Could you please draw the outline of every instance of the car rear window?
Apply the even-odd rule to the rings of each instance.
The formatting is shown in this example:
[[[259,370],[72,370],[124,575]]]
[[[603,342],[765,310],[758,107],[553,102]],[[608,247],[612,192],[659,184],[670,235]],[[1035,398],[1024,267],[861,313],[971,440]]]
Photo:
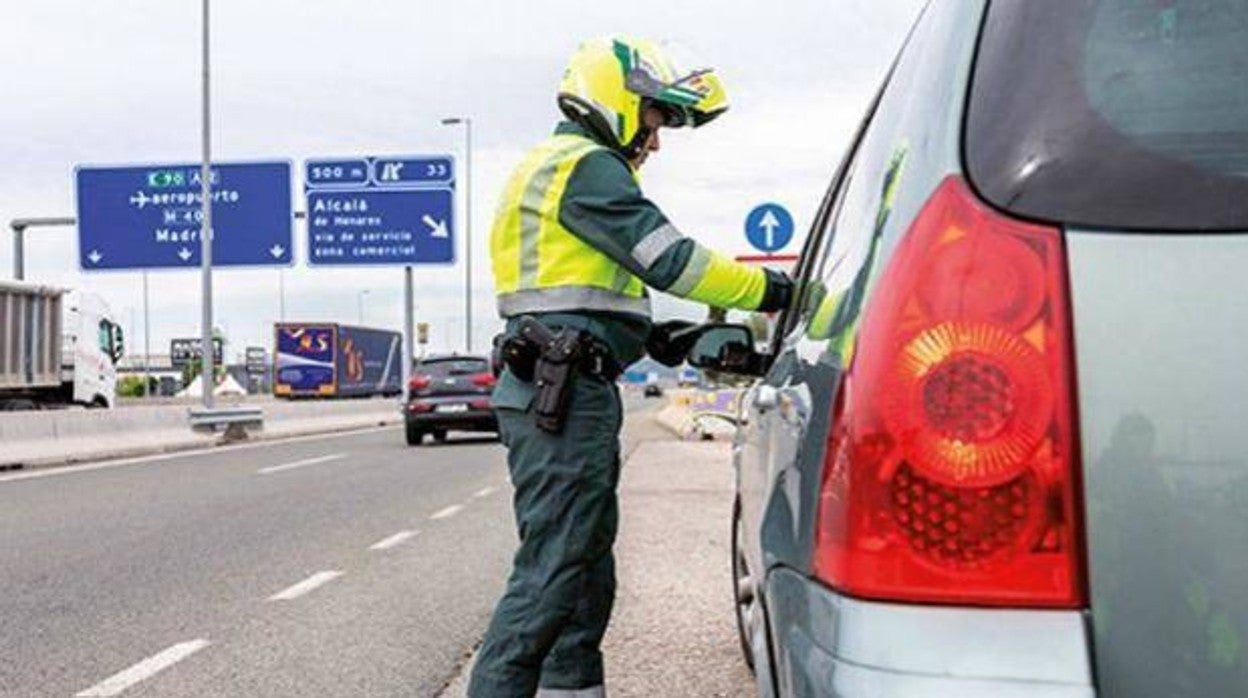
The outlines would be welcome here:
[[[967,173],[981,195],[997,206],[1024,216],[1076,226],[1170,231],[1248,230],[1248,0],[993,0],[986,19],[972,85],[965,135]]]
[[[488,363],[485,359],[467,358],[458,358],[423,362],[417,366],[417,372],[434,377],[443,377],[484,373],[491,371]]]

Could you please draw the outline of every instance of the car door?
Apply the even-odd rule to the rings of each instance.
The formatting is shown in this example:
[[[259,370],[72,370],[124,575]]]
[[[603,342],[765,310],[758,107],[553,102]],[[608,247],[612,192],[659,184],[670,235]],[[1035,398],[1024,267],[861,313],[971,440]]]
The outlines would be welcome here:
[[[811,312],[812,303],[817,303],[818,285],[811,281],[821,278],[830,259],[832,230],[851,175],[855,151],[876,107],[873,102],[854,139],[854,146],[840,165],[817,214],[794,272],[795,281],[799,290],[793,304],[779,315],[770,352],[775,358],[766,374],[746,394],[741,404],[741,424],[736,445],[738,487],[742,539],[751,570],[766,570],[777,558],[762,541],[762,525],[768,501],[772,500],[777,487],[787,486],[790,491],[801,486],[800,477],[786,479],[786,464],[792,464],[813,405],[812,396],[798,376],[795,348],[796,339],[805,323],[803,315]]]

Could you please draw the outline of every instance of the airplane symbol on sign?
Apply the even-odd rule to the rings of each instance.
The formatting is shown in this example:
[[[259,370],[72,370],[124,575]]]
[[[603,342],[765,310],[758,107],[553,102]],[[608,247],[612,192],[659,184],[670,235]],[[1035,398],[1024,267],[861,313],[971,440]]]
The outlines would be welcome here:
[[[146,195],[143,191],[140,190],[130,197],[129,202],[142,210],[152,199]]]

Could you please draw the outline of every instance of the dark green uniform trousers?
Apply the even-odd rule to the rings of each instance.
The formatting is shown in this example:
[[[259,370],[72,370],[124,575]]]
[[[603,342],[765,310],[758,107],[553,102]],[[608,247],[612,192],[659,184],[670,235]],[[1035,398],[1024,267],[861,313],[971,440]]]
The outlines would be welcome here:
[[[612,549],[618,525],[617,487],[620,467],[619,444],[622,410],[616,385],[578,373],[573,379],[570,413],[563,433],[554,436],[537,428],[531,408],[535,388],[505,370],[494,392],[494,402],[514,488],[514,508],[520,541],[505,594],[496,607],[473,671],[468,692],[471,698],[530,698],[539,687],[555,696],[595,695],[577,691],[603,685],[603,660],[599,647],[610,617],[615,593],[615,576]]]

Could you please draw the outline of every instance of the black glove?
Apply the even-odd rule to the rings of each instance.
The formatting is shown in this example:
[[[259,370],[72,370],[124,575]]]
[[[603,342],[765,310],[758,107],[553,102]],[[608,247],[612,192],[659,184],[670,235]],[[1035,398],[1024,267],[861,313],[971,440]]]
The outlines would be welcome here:
[[[682,320],[674,320],[655,324],[646,343],[647,353],[656,361],[668,367],[675,367],[684,362],[700,335],[698,324]]]
[[[792,280],[786,273],[768,268],[764,269],[767,279],[767,284],[763,299],[756,311],[763,312],[774,312],[785,309],[789,306],[794,290],[794,284]]]

